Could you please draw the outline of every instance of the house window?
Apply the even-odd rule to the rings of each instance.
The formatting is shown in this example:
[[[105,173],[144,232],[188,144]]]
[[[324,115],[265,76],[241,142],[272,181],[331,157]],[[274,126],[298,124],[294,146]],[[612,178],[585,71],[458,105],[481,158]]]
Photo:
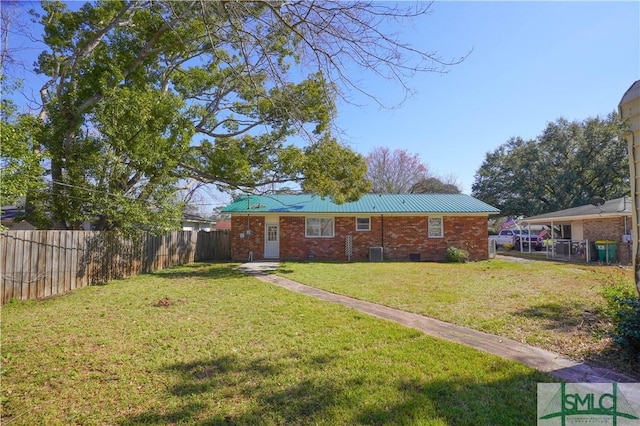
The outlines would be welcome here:
[[[442,217],[428,217],[428,238],[443,238],[443,221]]]
[[[368,217],[360,217],[356,218],[356,231],[370,231],[370,218]]]
[[[305,237],[334,237],[334,218],[306,218]]]

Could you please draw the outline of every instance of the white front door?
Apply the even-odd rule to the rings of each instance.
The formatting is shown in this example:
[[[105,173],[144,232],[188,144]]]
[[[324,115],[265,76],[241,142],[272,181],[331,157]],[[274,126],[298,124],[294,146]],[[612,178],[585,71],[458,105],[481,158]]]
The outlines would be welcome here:
[[[266,223],[265,232],[265,242],[264,257],[267,258],[275,259],[279,258],[279,225],[276,223]]]

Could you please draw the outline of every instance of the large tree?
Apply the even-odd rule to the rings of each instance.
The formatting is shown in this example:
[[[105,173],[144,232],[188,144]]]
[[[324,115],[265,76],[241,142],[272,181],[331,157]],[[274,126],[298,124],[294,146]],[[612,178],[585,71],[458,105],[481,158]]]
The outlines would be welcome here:
[[[412,154],[405,150],[401,149],[397,149],[392,151],[386,147],[374,147],[366,157],[367,169],[366,178],[371,184],[371,191],[374,193],[409,193],[416,183],[424,179],[428,176],[428,167],[420,159],[419,154]]]
[[[16,48],[12,47],[9,42],[11,33],[21,32],[23,24],[19,18],[18,7],[16,1],[5,1],[0,9],[0,85],[2,92],[0,99],[0,205],[7,205],[23,201],[29,192],[43,188],[43,183],[41,179],[43,172],[41,164],[42,156],[35,146],[39,137],[40,124],[34,116],[19,114],[15,103],[11,98],[20,88],[22,83],[12,72],[18,61],[15,59]]]
[[[582,121],[571,121],[561,118],[548,124],[540,136],[534,140],[525,140],[514,137],[488,154],[476,174],[472,190],[474,196],[500,209],[504,216],[529,216],[587,204],[593,197],[616,198],[629,192],[629,178],[626,143],[620,136],[624,127],[616,114],[612,113],[604,118],[588,118]]]
[[[446,194],[460,194],[461,191],[454,179],[450,178],[443,179],[433,176],[429,177],[424,177],[412,186],[409,192],[415,194],[428,193],[435,194],[433,193]]]
[[[446,63],[432,54],[418,51],[382,29],[391,20],[412,18],[428,12],[429,4],[401,7],[380,3],[237,1],[98,1],[70,11],[62,2],[44,2],[41,18],[47,50],[39,56],[37,70],[49,78],[40,91],[42,99],[38,142],[50,158],[49,190],[43,200],[55,227],[76,228],[85,220],[97,220],[101,230],[144,225],[165,228],[175,225],[181,209],[172,196],[179,180],[190,177],[217,185],[220,189],[249,191],[257,187],[296,181],[306,190],[341,201],[352,200],[368,189],[363,158],[335,140],[329,131],[336,112],[334,100],[354,90],[376,97],[347,71],[354,66],[397,81],[406,90],[407,77],[418,71],[440,71]],[[306,145],[290,143],[292,135],[306,141]]]
[[[34,149],[34,138],[37,138],[40,123],[31,116],[25,116],[17,114],[15,105],[8,98],[2,98],[0,102],[1,106],[0,121],[0,205],[7,205],[23,201],[29,192],[40,189],[45,186],[41,179],[44,171],[41,165],[42,158],[38,151]],[[1,84],[4,78],[0,77]]]

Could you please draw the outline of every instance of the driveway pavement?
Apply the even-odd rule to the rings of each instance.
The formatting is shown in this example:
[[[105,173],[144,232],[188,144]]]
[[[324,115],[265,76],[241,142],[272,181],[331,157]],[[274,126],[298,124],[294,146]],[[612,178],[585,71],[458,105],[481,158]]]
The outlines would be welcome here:
[[[393,321],[406,326],[418,329],[429,335],[447,340],[467,346],[527,365],[538,370],[548,373],[564,381],[575,383],[609,383],[613,382],[624,383],[633,383],[637,380],[617,372],[602,368],[596,368],[549,351],[531,346],[509,339],[441,321],[420,315],[336,294],[295,282],[286,278],[268,273],[278,268],[278,262],[254,262],[241,265],[240,270],[248,274],[254,275],[259,280],[319,299],[344,305],[373,316]],[[639,399],[635,402],[640,404],[640,384],[637,384],[638,391],[633,399]]]

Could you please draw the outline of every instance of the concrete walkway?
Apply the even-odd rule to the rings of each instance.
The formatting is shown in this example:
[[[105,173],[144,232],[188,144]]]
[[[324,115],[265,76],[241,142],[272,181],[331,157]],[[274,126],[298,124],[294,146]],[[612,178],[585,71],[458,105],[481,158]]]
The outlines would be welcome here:
[[[393,321],[406,326],[418,329],[429,335],[447,340],[467,346],[527,365],[538,370],[548,373],[564,381],[576,383],[608,383],[612,382],[631,383],[638,381],[630,377],[607,369],[592,367],[555,353],[528,345],[506,338],[497,336],[412,313],[332,293],[268,273],[278,268],[278,262],[254,262],[242,265],[239,269],[248,274],[254,275],[259,280],[319,299],[344,305],[376,317]],[[640,388],[637,397],[640,403]]]

